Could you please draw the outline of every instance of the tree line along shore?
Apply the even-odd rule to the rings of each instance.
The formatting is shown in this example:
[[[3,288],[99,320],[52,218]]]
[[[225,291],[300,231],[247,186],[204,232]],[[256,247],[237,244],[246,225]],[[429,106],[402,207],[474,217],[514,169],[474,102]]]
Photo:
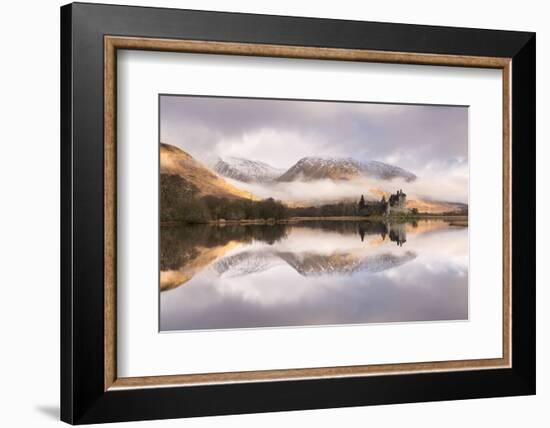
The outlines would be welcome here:
[[[198,188],[174,175],[161,175],[160,198],[160,218],[161,224],[175,224],[179,223],[198,224],[221,224],[225,223],[258,224],[283,223],[312,220],[355,221],[367,219],[378,220],[406,221],[421,218],[432,218],[461,217],[467,219],[467,212],[453,212],[437,214],[419,212],[415,209],[397,211],[388,213],[385,198],[378,201],[367,201],[361,196],[359,202],[343,202],[304,207],[291,207],[272,198],[257,200],[211,196],[200,196]]]

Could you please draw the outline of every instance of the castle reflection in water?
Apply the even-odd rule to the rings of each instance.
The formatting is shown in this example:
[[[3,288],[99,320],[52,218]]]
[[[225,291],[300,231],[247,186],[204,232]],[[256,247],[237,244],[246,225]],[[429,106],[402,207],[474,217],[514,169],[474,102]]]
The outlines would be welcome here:
[[[401,247],[407,241],[406,228],[406,223],[384,223],[380,222],[378,223],[368,223],[369,227],[368,227],[363,223],[358,223],[357,231],[363,243],[366,233],[367,235],[376,233],[377,231],[372,229],[379,229],[380,237],[385,241],[388,237],[390,241],[394,242]],[[416,227],[416,222],[411,222],[412,227]]]
[[[160,254],[160,331],[171,331],[375,323],[447,320],[464,320],[468,318],[468,228],[466,219],[422,219],[415,222],[378,221],[373,219],[358,221],[333,221],[315,220],[268,225],[251,224],[201,225],[178,227],[161,227]]]

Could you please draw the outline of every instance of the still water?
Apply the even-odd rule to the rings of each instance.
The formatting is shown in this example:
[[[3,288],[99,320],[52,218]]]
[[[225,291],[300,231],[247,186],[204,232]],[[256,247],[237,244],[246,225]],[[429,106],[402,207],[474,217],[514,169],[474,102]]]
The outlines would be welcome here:
[[[377,323],[468,319],[468,229],[465,221],[423,220],[416,222],[393,224],[378,222],[330,221],[307,221],[291,224],[259,225],[202,225],[161,228],[160,281],[160,327],[161,331]]]

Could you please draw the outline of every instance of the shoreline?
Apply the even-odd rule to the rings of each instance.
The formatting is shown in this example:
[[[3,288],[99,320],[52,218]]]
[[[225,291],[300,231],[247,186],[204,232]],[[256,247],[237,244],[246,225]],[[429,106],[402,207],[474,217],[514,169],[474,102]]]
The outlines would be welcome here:
[[[413,216],[339,216],[315,217],[293,217],[285,219],[252,219],[230,220],[212,220],[202,223],[190,223],[179,221],[161,221],[159,226],[196,225],[194,224],[223,226],[226,225],[265,225],[288,224],[313,221],[329,221],[352,222],[372,222],[405,223],[422,220],[447,220],[464,222],[467,226],[468,222],[468,216],[463,214],[449,215],[427,214],[420,214]]]

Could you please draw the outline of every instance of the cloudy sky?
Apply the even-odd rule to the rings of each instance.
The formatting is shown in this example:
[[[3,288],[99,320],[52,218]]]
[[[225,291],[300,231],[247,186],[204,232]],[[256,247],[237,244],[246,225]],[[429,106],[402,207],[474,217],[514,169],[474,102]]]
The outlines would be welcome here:
[[[464,107],[311,101],[300,101],[179,96],[161,96],[161,141],[182,148],[196,158],[207,161],[214,156],[234,156],[263,161],[278,168],[288,168],[301,158],[307,156],[317,156],[352,157],[358,160],[377,160],[396,165],[411,171],[420,177],[428,175],[467,174],[468,148],[468,109]]]

